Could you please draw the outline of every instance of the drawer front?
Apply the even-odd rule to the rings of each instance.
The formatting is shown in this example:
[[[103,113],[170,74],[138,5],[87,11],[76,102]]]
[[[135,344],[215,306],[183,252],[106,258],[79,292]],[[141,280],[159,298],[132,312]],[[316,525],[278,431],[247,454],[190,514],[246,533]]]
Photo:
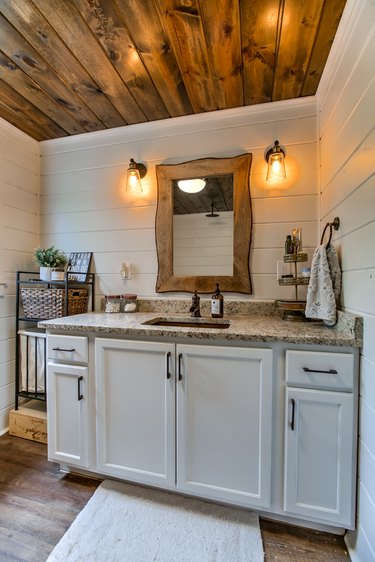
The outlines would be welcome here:
[[[305,351],[296,351],[288,350],[286,353],[286,383],[292,385],[305,386],[311,388],[315,388],[351,391],[354,385],[354,355],[347,353],[315,352]]]
[[[61,363],[67,363],[71,364],[80,363],[88,363],[88,337],[52,335],[47,335],[47,351],[48,359]]]

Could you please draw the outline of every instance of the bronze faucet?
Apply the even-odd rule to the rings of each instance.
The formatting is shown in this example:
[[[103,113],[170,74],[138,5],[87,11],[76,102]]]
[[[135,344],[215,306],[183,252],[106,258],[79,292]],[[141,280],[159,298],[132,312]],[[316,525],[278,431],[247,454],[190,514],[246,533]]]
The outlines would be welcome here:
[[[197,293],[196,289],[192,298],[192,304],[190,308],[191,316],[194,317],[201,317],[200,310],[200,298],[197,294]]]

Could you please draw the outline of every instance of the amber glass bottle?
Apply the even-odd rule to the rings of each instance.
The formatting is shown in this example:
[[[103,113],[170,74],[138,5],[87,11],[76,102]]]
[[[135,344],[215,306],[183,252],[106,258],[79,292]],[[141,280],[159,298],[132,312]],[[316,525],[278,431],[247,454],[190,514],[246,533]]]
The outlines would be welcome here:
[[[217,286],[216,290],[212,296],[211,301],[211,314],[212,318],[222,318],[224,313],[224,298],[222,294],[220,293],[219,284],[217,284]]]

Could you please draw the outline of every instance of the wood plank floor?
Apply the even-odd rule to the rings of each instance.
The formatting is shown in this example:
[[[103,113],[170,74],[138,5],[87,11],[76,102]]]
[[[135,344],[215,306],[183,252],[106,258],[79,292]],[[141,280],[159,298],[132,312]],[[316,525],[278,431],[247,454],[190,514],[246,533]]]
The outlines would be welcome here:
[[[77,515],[87,502],[99,484],[98,480],[59,473],[58,465],[47,461],[46,445],[11,436],[7,434],[0,437],[0,562],[44,562]],[[304,529],[261,519],[261,528],[267,562],[341,562],[349,560],[343,538],[338,536]]]

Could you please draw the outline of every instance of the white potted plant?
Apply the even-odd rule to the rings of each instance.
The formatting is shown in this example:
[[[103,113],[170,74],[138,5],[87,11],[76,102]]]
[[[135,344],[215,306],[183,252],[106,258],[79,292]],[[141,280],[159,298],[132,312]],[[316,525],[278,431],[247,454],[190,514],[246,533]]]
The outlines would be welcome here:
[[[67,258],[63,252],[53,246],[46,248],[41,248],[39,247],[34,250],[34,258],[40,267],[40,279],[46,281],[64,279],[64,269],[67,262]]]

